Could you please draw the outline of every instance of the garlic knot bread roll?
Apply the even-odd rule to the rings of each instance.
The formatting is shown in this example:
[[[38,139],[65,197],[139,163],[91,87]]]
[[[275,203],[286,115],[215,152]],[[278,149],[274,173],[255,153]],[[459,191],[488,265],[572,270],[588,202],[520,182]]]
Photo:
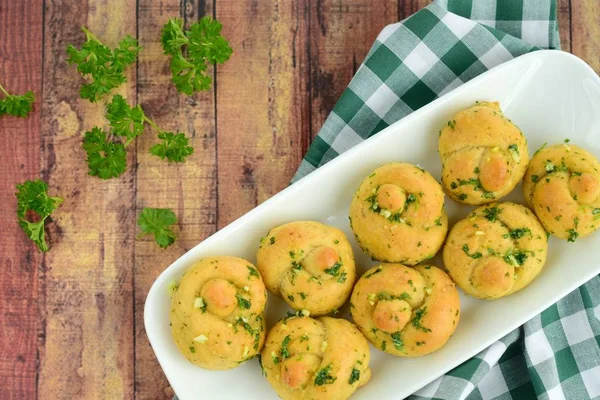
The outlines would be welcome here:
[[[280,397],[285,400],[321,399],[326,400],[341,400],[349,398],[357,388],[367,383],[370,378],[371,372],[369,368],[370,352],[367,341],[353,324],[345,320],[326,317],[315,319],[308,317],[292,317],[283,319],[273,326],[268,335],[261,357],[263,369],[267,379]]]
[[[444,210],[444,194],[439,184],[429,173],[418,167],[407,163],[390,163],[377,168],[373,173],[363,180],[352,201],[350,208],[350,223],[356,238],[363,250],[374,259],[390,262],[399,262],[409,265],[414,265],[425,259],[433,257],[442,245],[448,229],[447,216]]]
[[[308,310],[311,315],[321,315],[329,313],[343,305],[349,296],[355,280],[355,264],[351,246],[341,230],[314,221],[295,221],[271,229],[261,242],[257,255],[257,266],[261,273],[267,288],[274,294],[281,297],[295,310]]]
[[[495,203],[475,209],[467,218],[460,221],[450,231],[447,242],[443,250],[443,258],[446,269],[456,284],[469,295],[484,299],[496,299],[513,293],[527,286],[541,271],[547,257],[547,238],[546,233],[534,214],[527,208],[518,204],[507,203]]]
[[[371,343],[382,350],[396,356],[411,357],[420,356],[436,351],[446,343],[455,330],[460,318],[460,303],[459,296],[454,284],[445,272],[433,266],[420,265],[410,268],[400,264],[390,264],[384,263],[367,271],[358,281],[352,293],[350,309],[354,321],[362,332]]]
[[[480,102],[474,106],[458,113],[440,130],[438,148],[443,168],[442,179],[445,190],[454,201],[476,205],[493,202],[509,194],[522,178],[529,160],[527,141],[519,128],[503,115],[498,102]]]
[[[552,234],[559,238],[574,242],[577,238],[586,236],[598,229],[600,221],[600,162],[592,154],[577,146],[564,143],[541,149],[534,154],[530,163],[523,181],[523,189],[527,203],[531,206],[545,228]]]
[[[188,360],[201,367],[213,370],[231,369],[258,354],[264,342],[264,311],[266,303],[266,290],[260,275],[256,268],[246,260],[235,257],[222,256],[205,258],[193,265],[182,277],[172,296],[170,318],[172,335],[179,349]]]

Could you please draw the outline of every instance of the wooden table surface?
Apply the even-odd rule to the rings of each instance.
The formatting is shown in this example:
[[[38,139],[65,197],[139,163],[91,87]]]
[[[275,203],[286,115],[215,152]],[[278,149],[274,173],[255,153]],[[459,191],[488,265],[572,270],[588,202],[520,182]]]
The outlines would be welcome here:
[[[0,0],[0,81],[12,92],[35,91],[37,102],[28,119],[0,118],[0,261],[0,399],[167,398],[173,395],[148,343],[143,324],[143,306],[148,289],[162,270],[194,245],[285,187],[314,137],[384,25],[403,19],[430,2],[426,0],[304,0],[296,2],[289,0],[79,0]],[[82,24],[111,46],[127,33],[137,37],[144,48],[136,65],[128,69],[128,82],[119,90],[132,101],[136,99],[164,130],[179,129],[191,135],[196,152],[183,165],[171,165],[148,154],[154,134],[141,135],[130,152],[127,172],[118,179],[104,181],[88,175],[81,143],[82,132],[104,122],[102,106],[79,99],[78,92],[82,79],[66,61],[66,45],[83,43]],[[234,50],[232,58],[214,71],[215,83],[210,91],[191,97],[179,95],[171,83],[167,61],[159,44],[160,29],[169,17],[180,16],[188,23],[210,13],[223,23],[223,32]],[[47,227],[51,251],[42,255],[20,230],[16,222],[15,184],[38,176],[50,183],[50,193],[66,198]],[[563,49],[580,56],[600,72],[600,2],[596,0],[559,0],[559,18]],[[145,207],[171,207],[179,217],[177,242],[166,250],[159,249],[150,237],[136,240],[136,214]]]

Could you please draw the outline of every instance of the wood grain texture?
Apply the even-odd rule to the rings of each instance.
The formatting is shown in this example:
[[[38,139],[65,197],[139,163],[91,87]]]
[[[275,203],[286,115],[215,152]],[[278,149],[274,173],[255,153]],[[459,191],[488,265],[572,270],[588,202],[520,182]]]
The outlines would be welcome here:
[[[56,228],[53,233],[53,248],[45,257],[40,273],[40,305],[42,329],[39,350],[40,356],[38,398],[49,399],[97,398],[128,399],[133,397],[133,301],[132,270],[134,253],[135,221],[134,151],[130,152],[128,172],[118,179],[103,181],[87,175],[84,152],[81,148],[82,133],[94,125],[105,126],[104,106],[79,99],[78,91],[82,81],[74,67],[67,66],[65,49],[68,43],[81,44],[85,37],[78,29],[84,24],[111,48],[127,33],[135,34],[135,0],[114,2],[97,0],[93,2],[50,1],[46,3],[42,129],[42,176],[66,199],[56,216]],[[119,91],[131,99],[135,97],[135,68],[128,75],[128,82]]]
[[[561,47],[563,51],[572,52],[571,41],[571,0],[557,0],[557,16],[559,27],[559,31],[561,43]]]
[[[37,309],[38,291],[37,268],[42,258],[37,248],[19,228],[16,218],[15,184],[38,177],[40,166],[40,95],[42,86],[42,9],[35,0],[22,1],[16,6],[12,0],[0,0],[0,82],[10,93],[21,94],[32,89],[37,95],[33,111],[27,119],[12,117],[0,118],[0,225],[0,270],[0,399],[27,399],[35,396],[37,354],[36,356],[37,338],[36,333],[38,326]]]
[[[596,0],[571,0],[571,49],[573,54],[587,61],[596,72],[600,74],[600,1]]]
[[[217,97],[218,157],[218,226],[221,228],[287,186],[303,155],[301,126],[297,121],[305,120],[308,112],[308,97],[306,91],[306,54],[307,5],[300,1],[272,0],[257,2],[248,0],[233,2],[223,2],[216,7],[216,17],[224,26],[224,34],[229,40],[234,52],[230,60],[222,66],[217,67]]]
[[[381,30],[388,24],[398,21],[398,2],[390,0],[375,1],[365,0],[351,0],[347,1],[331,0],[318,0],[311,5],[310,24],[310,50],[311,104],[311,124],[312,138],[316,135],[334,106],[343,91],[364,59],[374,41]]]
[[[206,14],[212,14],[212,5],[199,5],[195,2],[174,0],[159,2],[155,1],[139,0],[139,39],[144,49],[139,60],[138,100],[147,114],[164,130],[185,132],[196,152],[182,164],[171,164],[149,153],[149,148],[158,140],[155,132],[148,129],[137,141],[138,155],[136,208],[139,213],[143,207],[172,208],[179,220],[177,228],[178,241],[166,250],[160,249],[150,235],[135,242],[135,326],[136,398],[146,399],[169,398],[169,386],[149,344],[143,325],[143,308],[147,293],[156,277],[172,262],[200,241],[215,232],[217,223],[217,169],[214,90],[189,97],[178,93],[171,81],[168,57],[164,55],[160,42],[160,29],[169,18],[182,17],[187,27]]]
[[[407,17],[431,2],[427,0],[262,0],[86,0],[79,2],[60,0],[0,0],[0,81],[17,93],[33,89],[39,98],[29,119],[0,118],[0,201],[8,207],[0,208],[0,233],[2,240],[0,287],[0,399],[170,399],[173,394],[148,343],[143,324],[143,306],[152,281],[175,259],[212,233],[287,186],[309,144],[369,50],[378,33],[386,25]],[[81,134],[94,125],[105,126],[103,105],[79,99],[78,91],[82,81],[74,67],[66,65],[65,45],[84,42],[79,26],[86,25],[110,46],[127,33],[137,35],[144,49],[137,65],[129,68],[128,83],[119,90],[132,104],[136,102],[165,130],[186,132],[197,152],[182,165],[172,165],[147,153],[156,140],[156,133],[149,128],[129,150],[128,172],[118,179],[104,181],[88,176],[81,144]],[[190,97],[178,94],[170,80],[168,62],[159,43],[160,28],[169,17],[180,16],[189,25],[207,13],[220,20],[235,52],[229,61],[212,72],[216,82],[210,91]],[[66,198],[47,229],[51,251],[43,256],[16,226],[14,184],[40,176],[50,183],[50,192]],[[596,0],[558,0],[558,15],[563,50],[571,50],[600,72],[600,3]],[[178,216],[178,241],[166,251],[158,248],[150,237],[135,240],[137,215],[143,207],[171,207]]]

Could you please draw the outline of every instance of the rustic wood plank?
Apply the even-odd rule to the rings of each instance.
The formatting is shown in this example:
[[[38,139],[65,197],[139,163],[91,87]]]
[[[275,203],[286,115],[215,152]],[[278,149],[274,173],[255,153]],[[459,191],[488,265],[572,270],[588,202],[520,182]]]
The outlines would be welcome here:
[[[557,0],[557,18],[559,27],[559,31],[561,43],[561,47],[563,51],[572,52],[571,43],[571,0]]]
[[[135,242],[135,346],[136,350],[135,393],[137,399],[170,398],[172,393],[151,349],[143,326],[143,307],[149,289],[156,278],[163,270],[181,255],[216,230],[216,168],[216,137],[214,95],[213,90],[189,97],[178,93],[171,81],[168,58],[164,56],[160,42],[160,30],[170,17],[182,17],[188,27],[202,16],[212,13],[212,5],[187,1],[171,0],[165,1],[139,0],[139,37],[144,49],[139,61],[138,100],[150,118],[154,119],[162,129],[173,131],[177,130],[187,133],[196,152],[182,164],[171,164],[149,154],[149,148],[157,142],[156,133],[149,130],[138,139],[137,198],[137,212],[144,207],[157,207],[172,208],[179,218],[178,239],[168,250],[160,249],[150,236]]]
[[[0,236],[3,240],[0,259],[0,355],[0,399],[35,399],[36,371],[36,347],[38,283],[37,268],[42,257],[37,248],[18,227],[16,216],[15,184],[38,177],[40,162],[40,97],[42,89],[41,69],[42,59],[43,10],[38,1],[29,0],[16,3],[11,0],[0,0],[0,82],[10,93],[19,94],[32,90],[37,94],[33,112],[25,119],[5,116],[0,119],[0,145],[3,160],[0,164],[0,203],[4,205],[0,210]]]
[[[88,176],[84,153],[81,147],[81,134],[95,125],[105,126],[104,106],[79,99],[78,91],[82,81],[74,67],[66,65],[66,48],[69,43],[81,44],[85,38],[78,28],[84,24],[111,48],[127,33],[135,35],[135,1],[90,0],[81,2],[55,1],[46,3],[44,62],[44,89],[42,123],[42,174],[65,200],[57,216],[52,251],[47,254],[40,270],[41,290],[40,308],[43,327],[41,334],[38,397],[50,399],[98,398],[127,399],[133,398],[133,304],[132,269],[134,253],[135,215],[133,163],[136,149],[130,151],[128,172],[119,178],[107,181]],[[135,98],[135,67],[129,69],[129,82],[120,88],[120,92],[130,98]]]
[[[323,123],[365,57],[380,31],[387,25],[398,21],[399,14],[397,1],[388,0],[375,2],[368,0],[350,0],[341,2],[334,0],[317,1],[315,6],[311,6],[310,23],[311,116],[311,129],[313,137],[317,134]]]
[[[273,0],[260,2],[244,1],[218,3],[215,16],[223,23],[225,36],[229,39],[234,52],[230,60],[217,70],[218,182],[218,226],[224,226],[282,189],[286,187],[302,158],[307,144],[308,125],[300,121],[308,121],[307,64],[307,33],[308,4],[304,2],[291,2],[283,0]]]
[[[600,73],[600,2],[596,0],[571,0],[571,46],[573,54],[583,59],[598,73]]]
[[[398,21],[402,20],[410,16],[431,3],[431,0],[398,0]]]

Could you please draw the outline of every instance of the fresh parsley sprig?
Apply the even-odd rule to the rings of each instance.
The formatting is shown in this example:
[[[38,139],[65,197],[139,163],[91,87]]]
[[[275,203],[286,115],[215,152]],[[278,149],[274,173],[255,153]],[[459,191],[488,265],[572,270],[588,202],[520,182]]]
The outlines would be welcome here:
[[[47,192],[48,188],[47,183],[39,179],[34,181],[28,180],[21,184],[16,184],[17,211],[18,223],[27,235],[38,247],[41,251],[45,252],[49,250],[48,246],[45,239],[45,221],[62,202],[62,198],[49,196]]]
[[[128,146],[135,137],[139,136],[144,130],[144,123],[147,123],[158,132],[158,137],[162,142],[153,146],[149,151],[154,155],[172,162],[184,162],[186,157],[193,154],[194,149],[189,144],[189,140],[184,133],[175,133],[163,131],[152,119],[148,118],[139,104],[134,107],[129,106],[127,102],[122,96],[117,94],[107,106],[107,113],[106,117],[109,121],[113,133],[126,139],[125,146]]]
[[[179,92],[190,95],[196,92],[208,90],[212,82],[211,78],[206,72],[208,65],[217,63],[221,64],[228,60],[233,51],[228,42],[221,34],[222,25],[219,21],[213,20],[210,16],[206,16],[194,24],[185,32],[183,28],[183,21],[177,18],[171,19],[163,26],[161,33],[161,41],[164,53],[171,56],[171,64],[172,80]]]
[[[160,132],[157,137],[161,140],[161,143],[153,145],[150,150],[151,154],[155,155],[163,159],[167,158],[170,162],[184,162],[186,157],[193,154],[194,148],[188,145],[189,140],[184,133]]]
[[[166,248],[173,244],[176,238],[176,237],[170,226],[178,222],[175,214],[171,209],[157,208],[144,208],[138,217],[137,224],[142,232],[137,236],[139,238],[152,233],[156,242],[161,248]]]
[[[86,152],[90,175],[99,177],[103,179],[108,179],[120,176],[126,169],[126,149],[136,137],[142,134],[147,123],[159,132],[157,137],[162,141],[150,149],[150,153],[163,159],[167,158],[170,162],[184,162],[186,157],[193,154],[194,149],[189,144],[189,139],[182,133],[165,132],[152,120],[146,116],[140,105],[131,107],[122,95],[116,94],[106,108],[106,118],[109,122],[111,130],[107,133],[99,127],[95,127],[84,134],[83,148]]]
[[[108,179],[117,177],[126,171],[126,149],[123,143],[113,140],[113,135],[104,131],[98,127],[93,127],[91,131],[85,132],[82,146],[87,154],[87,161],[89,169],[89,175],[93,176],[97,176],[103,179]]]
[[[77,64],[77,70],[90,82],[83,85],[80,90],[80,97],[95,102],[99,100],[113,89],[119,86],[127,81],[125,70],[128,65],[134,63],[141,49],[138,45],[138,41],[129,35],[120,41],[115,49],[111,49],[100,41],[94,34],[84,27],[82,29],[86,36],[86,41],[79,50],[72,45],[68,45],[67,50],[69,57],[66,61],[70,64]]]
[[[0,92],[5,96],[0,99],[0,116],[7,115],[12,115],[18,117],[26,117],[32,109],[33,102],[36,100],[33,92],[29,91],[21,95],[11,95],[0,83]]]

